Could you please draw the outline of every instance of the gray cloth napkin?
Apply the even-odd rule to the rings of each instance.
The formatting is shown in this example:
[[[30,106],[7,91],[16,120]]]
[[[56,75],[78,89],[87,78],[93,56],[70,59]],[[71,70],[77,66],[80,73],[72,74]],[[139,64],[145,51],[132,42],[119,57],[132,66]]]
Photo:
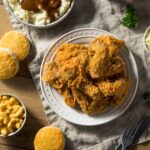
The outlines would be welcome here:
[[[71,13],[63,22],[56,26],[52,28],[46,29],[36,29],[28,27],[24,25],[16,20],[10,14],[10,19],[13,25],[16,30],[21,31],[27,35],[31,41],[32,45],[31,53],[30,53],[28,66],[37,89],[40,95],[44,108],[46,114],[50,124],[61,128],[66,136],[66,150],[113,150],[120,140],[122,133],[134,118],[139,118],[145,114],[150,114],[149,108],[148,104],[142,103],[142,94],[149,89],[150,82],[148,82],[150,78],[149,64],[150,60],[148,53],[145,54],[144,49],[142,43],[143,33],[148,26],[150,22],[150,0],[137,0],[133,1],[134,4],[138,12],[139,18],[140,23],[138,29],[131,30],[121,25],[119,21],[122,15],[124,7],[123,1],[119,0],[76,0],[75,5]],[[121,116],[115,120],[107,124],[94,127],[86,127],[73,124],[66,121],[53,112],[53,111],[48,105],[41,92],[39,81],[40,67],[43,57],[49,46],[59,37],[65,33],[74,29],[78,29],[83,27],[89,27],[103,29],[112,33],[125,40],[127,46],[133,53],[135,57],[139,71],[139,85],[138,90],[133,103],[127,111]],[[150,139],[150,129],[147,129],[140,140],[142,142]]]

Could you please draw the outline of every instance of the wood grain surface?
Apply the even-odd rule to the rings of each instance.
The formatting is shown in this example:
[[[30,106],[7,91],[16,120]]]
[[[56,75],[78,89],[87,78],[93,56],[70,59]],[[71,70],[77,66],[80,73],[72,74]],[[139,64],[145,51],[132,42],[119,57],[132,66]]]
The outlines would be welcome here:
[[[25,105],[27,109],[27,121],[24,127],[21,132],[17,135],[13,137],[7,138],[0,138],[0,150],[32,150],[34,149],[33,144],[33,140],[37,131],[42,127],[48,125],[48,124],[42,105],[40,98],[37,92],[36,91],[34,84],[32,80],[29,72],[27,68],[27,64],[26,60],[20,63],[20,68],[19,72],[16,77],[10,80],[2,81],[0,81],[0,93],[11,93],[17,96],[22,100]],[[4,33],[13,29],[11,25],[7,14],[2,5],[1,5],[0,6],[0,38],[2,37]],[[2,4],[2,0],[0,0],[0,3]]]
[[[33,140],[36,133],[40,128],[48,124],[46,117],[44,113],[41,101],[37,92],[35,88],[29,72],[27,68],[27,64],[26,60],[20,63],[20,70],[16,77],[10,80],[2,81],[0,81],[0,93],[12,93],[20,98],[24,103],[27,109],[28,115],[27,121],[24,128],[23,129],[19,134],[13,137],[7,138],[0,138],[0,150],[32,150],[34,149],[33,144]],[[2,4],[2,0],[0,0],[0,39],[4,33],[13,29],[11,25],[7,14]],[[134,150],[150,150],[150,142],[146,142],[146,143],[137,146],[133,148],[130,149]]]

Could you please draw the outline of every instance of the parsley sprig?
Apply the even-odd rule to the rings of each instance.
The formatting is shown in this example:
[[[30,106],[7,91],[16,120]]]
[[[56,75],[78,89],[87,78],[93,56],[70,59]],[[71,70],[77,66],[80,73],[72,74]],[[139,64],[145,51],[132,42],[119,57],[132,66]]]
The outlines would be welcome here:
[[[123,17],[121,21],[121,25],[122,24],[127,27],[130,28],[136,28],[138,24],[137,21],[136,11],[134,7],[130,4],[127,4],[127,6]]]

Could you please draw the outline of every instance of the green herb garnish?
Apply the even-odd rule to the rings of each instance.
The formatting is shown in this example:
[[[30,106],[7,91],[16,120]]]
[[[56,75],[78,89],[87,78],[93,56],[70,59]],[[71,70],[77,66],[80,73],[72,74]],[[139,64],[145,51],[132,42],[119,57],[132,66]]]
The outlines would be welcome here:
[[[127,4],[127,6],[123,17],[121,21],[121,25],[122,24],[127,27],[132,28],[138,27],[137,26],[138,23],[137,22],[136,11],[134,7],[130,4]]]
[[[146,92],[145,94],[144,92],[144,99],[146,102],[150,101],[150,92]]]

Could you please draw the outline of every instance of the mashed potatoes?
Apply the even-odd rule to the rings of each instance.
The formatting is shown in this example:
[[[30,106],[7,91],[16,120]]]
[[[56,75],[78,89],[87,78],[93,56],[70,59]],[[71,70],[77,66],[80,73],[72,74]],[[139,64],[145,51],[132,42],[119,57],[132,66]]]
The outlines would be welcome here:
[[[71,0],[61,0],[61,4],[58,9],[58,13],[59,14],[55,15],[55,20],[51,18],[48,14],[46,10],[42,9],[39,10],[41,11],[36,12],[23,9],[19,3],[19,0],[8,0],[9,4],[13,11],[16,16],[20,19],[31,24],[38,25],[45,25],[50,23],[58,19],[66,13],[70,6],[71,2]]]

